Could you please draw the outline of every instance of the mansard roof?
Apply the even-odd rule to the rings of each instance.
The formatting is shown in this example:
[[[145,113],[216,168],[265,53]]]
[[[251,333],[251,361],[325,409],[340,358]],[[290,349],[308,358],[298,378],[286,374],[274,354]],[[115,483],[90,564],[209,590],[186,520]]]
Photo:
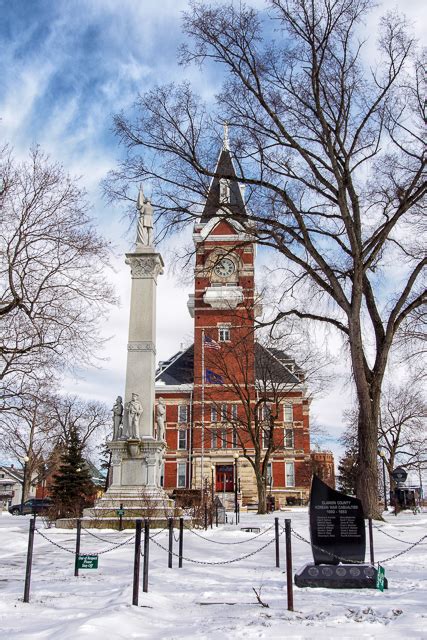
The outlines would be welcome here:
[[[162,383],[166,385],[171,385],[192,384],[194,381],[194,345],[192,345],[185,350],[178,352],[166,361],[160,363],[156,373],[156,382]]]
[[[257,379],[269,379],[274,383],[278,383],[295,385],[301,382],[300,370],[292,359],[284,352],[277,349],[269,349],[255,342],[255,359],[256,375]],[[161,363],[156,373],[156,382],[166,385],[194,384],[194,345],[191,345],[187,350],[178,352],[168,360]],[[293,373],[291,369],[291,365],[295,368]]]
[[[232,213],[242,215],[246,215],[246,209],[232,160],[231,154],[228,148],[222,148],[215,171],[216,176],[213,179],[210,186],[202,215],[200,221],[202,224],[208,222],[211,218],[216,216],[221,209],[224,211],[225,206]],[[220,201],[220,178],[217,176],[227,176],[230,180],[229,184],[230,190],[230,200],[226,205]]]

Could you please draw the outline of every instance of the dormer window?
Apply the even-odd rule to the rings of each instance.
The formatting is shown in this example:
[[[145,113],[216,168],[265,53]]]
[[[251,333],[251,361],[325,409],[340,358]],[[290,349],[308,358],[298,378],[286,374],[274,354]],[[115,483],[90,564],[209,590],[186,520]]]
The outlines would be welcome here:
[[[229,180],[228,180],[224,178],[220,178],[219,182],[220,188],[220,203],[230,203],[230,185]]]

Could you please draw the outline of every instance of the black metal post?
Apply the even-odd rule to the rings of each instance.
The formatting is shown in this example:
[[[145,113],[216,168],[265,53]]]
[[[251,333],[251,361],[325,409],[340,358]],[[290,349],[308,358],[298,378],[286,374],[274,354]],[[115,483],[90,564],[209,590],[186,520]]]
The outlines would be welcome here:
[[[149,556],[149,520],[145,518],[144,525],[144,547],[143,570],[143,592],[148,592],[148,578]]]
[[[374,550],[373,535],[373,531],[372,520],[370,517],[368,520],[369,537],[370,553],[370,561],[373,566],[374,564]]]
[[[34,540],[35,520],[31,518],[30,522],[28,544],[26,569],[24,591],[24,595],[23,602],[28,603],[29,601],[30,590],[31,574],[32,566],[33,546]]]
[[[183,537],[184,525],[184,521],[182,517],[180,517],[179,522],[179,568],[182,568],[183,558]]]
[[[285,519],[285,526],[286,548],[286,565],[287,587],[287,599],[288,611],[294,611],[293,594],[293,586],[292,563],[291,528],[291,519]]]
[[[119,524],[119,531],[123,531],[123,521],[122,517],[123,503],[120,503],[120,507]]]
[[[81,530],[81,520],[77,519],[76,537],[75,556],[75,560],[74,577],[78,577],[79,573],[78,564],[78,560],[80,552]]]
[[[280,559],[279,538],[279,518],[275,516],[275,549],[276,563],[276,567],[280,567]]]
[[[172,568],[173,554],[172,556],[173,548],[173,517],[168,519],[169,539],[168,561],[168,568]]]
[[[384,499],[384,511],[388,511],[387,493],[386,476],[386,468],[384,458],[382,458],[383,476]]]
[[[23,515],[24,507],[24,503],[25,497],[24,495],[26,482],[27,472],[27,461],[24,461],[23,474],[22,490],[21,495],[20,513]]]
[[[218,527],[218,504],[215,504],[215,515],[216,523],[216,527]]]
[[[238,503],[237,516],[237,521],[239,525],[240,522],[240,506]]]
[[[207,530],[208,524],[208,518],[207,505],[205,502],[204,507],[204,526],[205,530]]]
[[[138,606],[139,587],[140,565],[141,539],[142,526],[142,522],[141,518],[136,520],[135,540],[134,561],[133,584],[133,598],[132,603],[134,606]]]
[[[238,479],[237,475],[238,471],[237,462],[237,458],[235,458],[235,474],[234,491],[235,495],[234,498],[235,505],[234,503],[235,519],[237,525],[237,519],[238,515],[237,510],[238,512]]]

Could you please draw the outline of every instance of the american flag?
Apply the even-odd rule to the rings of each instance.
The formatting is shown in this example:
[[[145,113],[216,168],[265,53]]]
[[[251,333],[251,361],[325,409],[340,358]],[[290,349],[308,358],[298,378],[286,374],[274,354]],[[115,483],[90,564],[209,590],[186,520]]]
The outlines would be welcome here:
[[[205,334],[204,339],[204,347],[207,349],[211,349],[218,350],[221,348],[219,344],[213,339]]]

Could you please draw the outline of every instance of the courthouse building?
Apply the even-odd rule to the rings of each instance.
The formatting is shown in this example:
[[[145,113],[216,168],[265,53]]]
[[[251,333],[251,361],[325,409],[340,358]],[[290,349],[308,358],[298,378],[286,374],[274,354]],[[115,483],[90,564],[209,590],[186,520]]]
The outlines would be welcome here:
[[[167,447],[163,475],[163,486],[169,492],[178,489],[213,489],[229,504],[232,500],[237,475],[240,502],[243,506],[257,503],[257,485],[250,459],[254,459],[257,447],[261,460],[272,437],[273,450],[264,474],[265,490],[275,498],[276,507],[307,500],[311,480],[312,464],[310,449],[309,403],[303,371],[282,351],[257,343],[254,333],[254,323],[261,310],[255,291],[255,243],[238,222],[225,220],[224,211],[229,210],[238,216],[245,216],[245,205],[238,181],[213,178],[201,218],[194,226],[195,262],[194,292],[189,296],[188,307],[194,322],[194,343],[159,364],[156,376],[156,402],[160,399],[167,406],[165,423]],[[219,157],[216,173],[236,176],[229,148],[224,145]]]

